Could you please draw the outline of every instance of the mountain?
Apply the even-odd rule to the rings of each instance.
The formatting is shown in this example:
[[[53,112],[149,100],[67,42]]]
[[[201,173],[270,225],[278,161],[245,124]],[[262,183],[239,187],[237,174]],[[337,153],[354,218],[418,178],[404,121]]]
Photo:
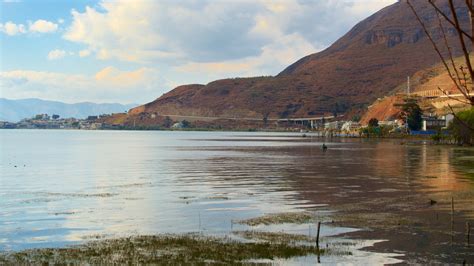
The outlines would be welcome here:
[[[86,118],[86,116],[115,113],[122,113],[127,110],[136,106],[135,104],[125,105],[114,103],[108,103],[100,104],[87,102],[71,104],[53,101],[49,101],[38,99],[27,99],[13,100],[2,98],[0,98],[0,121],[4,121],[15,122],[25,118],[30,118],[37,114],[43,114],[45,113],[50,115],[55,114],[65,118],[73,117],[76,118]]]
[[[176,115],[191,116],[272,118],[307,117],[338,113],[353,114],[362,111],[368,104],[392,91],[418,70],[428,68],[440,61],[426,35],[407,4],[406,0],[402,0],[381,10],[359,23],[346,34],[324,51],[306,56],[288,67],[276,76],[270,77],[241,78],[217,80],[205,85],[196,84],[180,86],[149,103],[130,110],[129,121],[133,118],[134,124],[147,114],[156,113],[163,115]],[[435,10],[425,1],[412,1],[420,15],[424,19],[429,31],[437,42],[443,41]],[[457,43],[457,35],[452,27],[445,25],[448,38],[455,56],[461,55],[461,50]],[[459,9],[461,24],[470,28],[467,10]],[[437,1],[443,10],[448,10],[447,0]]]

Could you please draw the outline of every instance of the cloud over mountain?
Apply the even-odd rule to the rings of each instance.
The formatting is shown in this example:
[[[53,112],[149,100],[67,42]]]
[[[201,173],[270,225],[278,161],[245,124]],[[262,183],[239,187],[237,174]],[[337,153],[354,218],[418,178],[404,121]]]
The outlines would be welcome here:
[[[266,0],[250,1],[246,0],[216,1],[205,0],[201,1],[102,1],[98,8],[86,7],[84,12],[72,10],[73,22],[64,35],[65,39],[83,44],[100,59],[108,59],[115,58],[123,61],[146,62],[169,61],[177,64],[188,63],[204,63],[227,62],[232,63],[236,60],[266,60],[262,55],[269,50],[285,54],[303,47],[302,53],[314,52],[325,47],[342,34],[339,28],[343,31],[368,14],[394,1],[390,0],[373,1],[302,1],[292,0],[270,1]],[[303,54],[298,54],[283,62],[294,60]]]

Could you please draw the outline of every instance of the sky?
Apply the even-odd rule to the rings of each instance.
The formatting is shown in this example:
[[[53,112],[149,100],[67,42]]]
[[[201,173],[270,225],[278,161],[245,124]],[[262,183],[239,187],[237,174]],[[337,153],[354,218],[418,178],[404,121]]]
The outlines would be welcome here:
[[[200,83],[205,84],[216,79],[255,76],[274,76],[287,66],[304,56],[323,50],[352,28],[358,22],[397,0],[162,0],[78,0],[74,1],[52,0],[0,0],[0,97],[12,99],[37,98],[73,103],[87,101],[95,102],[144,103],[151,101],[179,85]]]

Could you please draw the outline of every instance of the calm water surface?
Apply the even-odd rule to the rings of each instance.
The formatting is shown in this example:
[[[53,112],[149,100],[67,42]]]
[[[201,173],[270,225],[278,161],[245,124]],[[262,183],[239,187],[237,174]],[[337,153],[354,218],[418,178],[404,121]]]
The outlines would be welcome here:
[[[451,147],[436,147],[424,145],[402,146],[398,143],[349,140],[328,143],[329,150],[324,154],[319,147],[323,144],[316,138],[302,138],[300,134],[276,133],[100,131],[0,130],[0,250],[4,251],[40,247],[59,247],[98,238],[141,234],[203,232],[211,234],[227,234],[238,226],[231,221],[259,216],[263,214],[305,210],[330,215],[334,210],[332,204],[354,202],[370,194],[395,193],[399,187],[414,187],[427,192],[451,189],[473,189],[472,174],[473,153],[469,150],[457,150]],[[371,259],[375,262],[397,262],[389,260],[396,255],[355,251],[351,261],[358,256],[365,261]],[[310,225],[263,228],[311,234],[315,231]],[[335,235],[357,229],[327,226],[322,235]],[[380,240],[358,244],[362,247]],[[462,159],[453,162],[453,157]],[[468,214],[473,212],[467,207]]]

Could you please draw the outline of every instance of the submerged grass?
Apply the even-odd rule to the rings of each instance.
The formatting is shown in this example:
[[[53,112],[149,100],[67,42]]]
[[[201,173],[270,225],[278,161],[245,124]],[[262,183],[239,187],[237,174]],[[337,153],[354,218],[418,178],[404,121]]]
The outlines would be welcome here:
[[[249,260],[262,259],[288,258],[313,254],[320,255],[326,251],[309,245],[296,245],[289,241],[275,241],[271,240],[263,242],[249,242],[245,243],[227,238],[206,237],[197,235],[158,235],[156,236],[140,236],[108,240],[93,241],[86,244],[67,248],[45,249],[33,249],[20,252],[0,254],[0,264],[14,265],[19,264],[168,264],[238,264],[246,264]]]
[[[247,239],[252,239],[264,241],[268,241],[274,243],[285,243],[300,242],[304,242],[315,243],[317,238],[304,235],[298,234],[291,234],[280,232],[275,232],[253,231],[238,231],[232,233]]]
[[[290,212],[288,213],[284,213],[268,214],[263,216],[237,221],[237,223],[246,225],[251,226],[263,225],[278,224],[287,223],[302,224],[306,223],[315,222],[316,218],[313,214],[306,212]]]
[[[275,243],[293,243],[296,245],[316,245],[316,237],[311,237],[306,235],[296,234],[291,234],[280,232],[249,231],[239,231],[233,233],[242,237],[246,239],[254,240],[267,241]],[[336,241],[338,242],[331,241],[327,242],[322,238],[322,242],[326,242],[323,246],[325,247],[323,252],[325,255],[340,256],[352,255],[350,249],[356,245],[354,242],[344,241]]]

